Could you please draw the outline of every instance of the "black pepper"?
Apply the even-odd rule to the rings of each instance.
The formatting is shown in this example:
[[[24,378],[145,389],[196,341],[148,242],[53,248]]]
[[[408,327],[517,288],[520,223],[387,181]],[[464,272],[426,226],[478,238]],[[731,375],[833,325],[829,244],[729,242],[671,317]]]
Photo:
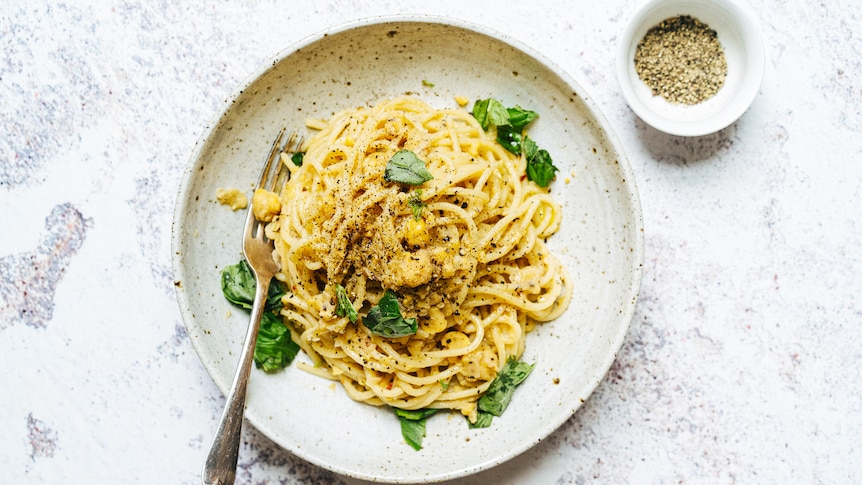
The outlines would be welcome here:
[[[724,84],[727,73],[727,64],[723,48],[718,39],[717,33],[706,24],[688,14],[666,19],[648,30],[637,46],[634,59],[636,71],[641,80],[649,87],[654,95],[663,97],[671,103],[693,105],[703,102],[716,94]]]

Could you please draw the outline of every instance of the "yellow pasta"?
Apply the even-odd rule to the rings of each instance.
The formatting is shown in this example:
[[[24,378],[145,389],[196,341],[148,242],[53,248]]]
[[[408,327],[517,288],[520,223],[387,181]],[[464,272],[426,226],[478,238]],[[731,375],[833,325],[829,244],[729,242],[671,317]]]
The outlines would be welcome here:
[[[276,243],[275,257],[282,269],[276,277],[289,287],[282,313],[296,340],[315,363],[312,372],[341,382],[348,395],[357,401],[406,409],[437,408],[458,410],[474,422],[478,400],[509,357],[521,357],[527,332],[534,324],[558,318],[570,301],[572,288],[564,266],[549,251],[544,241],[560,228],[561,207],[544,189],[525,179],[525,160],[504,150],[464,108],[436,109],[413,97],[399,97],[370,108],[348,109],[313,127],[320,130],[304,144],[304,162],[299,168],[289,163],[291,177],[280,194],[281,211],[267,226],[267,233]],[[419,328],[414,335],[388,338],[372,334],[362,321],[388,290],[396,292],[404,318],[417,318]],[[384,180],[386,162],[401,149],[413,151],[426,165],[433,178],[415,187]],[[343,287],[360,318],[355,323],[337,313],[336,285]]]

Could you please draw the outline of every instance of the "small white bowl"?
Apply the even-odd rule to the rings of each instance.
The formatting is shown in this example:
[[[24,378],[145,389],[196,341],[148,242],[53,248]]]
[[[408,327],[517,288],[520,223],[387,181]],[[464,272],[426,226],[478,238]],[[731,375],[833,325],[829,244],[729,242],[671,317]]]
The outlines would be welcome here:
[[[700,136],[716,132],[728,126],[739,118],[752,103],[761,85],[765,64],[765,52],[763,40],[756,17],[746,5],[732,0],[649,0],[636,10],[622,35],[617,58],[617,75],[623,94],[632,110],[645,122],[655,128],[668,134],[684,136]],[[696,105],[675,104],[658,95],[653,95],[650,89],[639,77],[635,68],[634,59],[637,46],[648,30],[666,19],[686,14],[701,21],[716,31],[724,52],[727,64],[727,75],[723,86],[714,96]]]

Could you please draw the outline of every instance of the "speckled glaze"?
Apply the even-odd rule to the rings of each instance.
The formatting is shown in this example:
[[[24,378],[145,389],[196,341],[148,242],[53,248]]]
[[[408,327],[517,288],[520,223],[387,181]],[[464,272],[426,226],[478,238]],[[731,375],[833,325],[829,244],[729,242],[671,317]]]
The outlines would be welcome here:
[[[580,407],[603,378],[621,346],[635,307],[643,263],[643,226],[638,196],[628,160],[607,122],[581,87],[554,65],[503,34],[462,22],[426,16],[372,18],[319,33],[279,54],[244,84],[197,146],[181,187],[174,227],[174,264],[177,293],[190,339],[217,385],[226,392],[233,375],[248,315],[232,309],[219,292],[219,269],[238,261],[242,216],[212,202],[217,187],[238,186],[250,191],[258,169],[272,137],[280,128],[303,129],[305,118],[326,118],[336,111],[405,94],[415,95],[439,107],[455,107],[455,95],[473,100],[493,96],[507,104],[527,107],[541,114],[529,133],[554,156],[561,173],[551,189],[564,208],[563,228],[549,242],[571,273],[576,295],[565,315],[529,334],[524,359],[538,365],[507,411],[490,429],[470,430],[463,419],[444,413],[428,420],[423,450],[416,452],[402,441],[398,422],[390,410],[354,403],[338,386],[294,368],[273,376],[255,372],[250,384],[246,416],[258,429],[294,454],[340,474],[364,479],[403,483],[438,481],[475,473],[514,457],[548,436]],[[272,396],[292,396],[282,401]]]

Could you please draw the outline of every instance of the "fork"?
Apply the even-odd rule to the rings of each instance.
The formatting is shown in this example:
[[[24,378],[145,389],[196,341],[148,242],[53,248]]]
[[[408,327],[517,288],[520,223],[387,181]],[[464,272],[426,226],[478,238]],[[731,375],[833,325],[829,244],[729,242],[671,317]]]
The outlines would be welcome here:
[[[202,485],[226,485],[234,483],[236,471],[247,388],[257,336],[271,280],[279,268],[273,259],[274,243],[265,236],[264,225],[253,216],[253,198],[248,209],[242,239],[242,252],[254,275],[256,283],[256,291],[248,327],[238,365],[222,416],[203,469],[202,478]],[[285,133],[283,128],[274,141],[256,186],[273,192],[283,166],[280,154],[297,150],[303,141],[297,139],[296,133],[291,133],[283,147],[281,141]],[[288,178],[284,177],[282,184]]]

